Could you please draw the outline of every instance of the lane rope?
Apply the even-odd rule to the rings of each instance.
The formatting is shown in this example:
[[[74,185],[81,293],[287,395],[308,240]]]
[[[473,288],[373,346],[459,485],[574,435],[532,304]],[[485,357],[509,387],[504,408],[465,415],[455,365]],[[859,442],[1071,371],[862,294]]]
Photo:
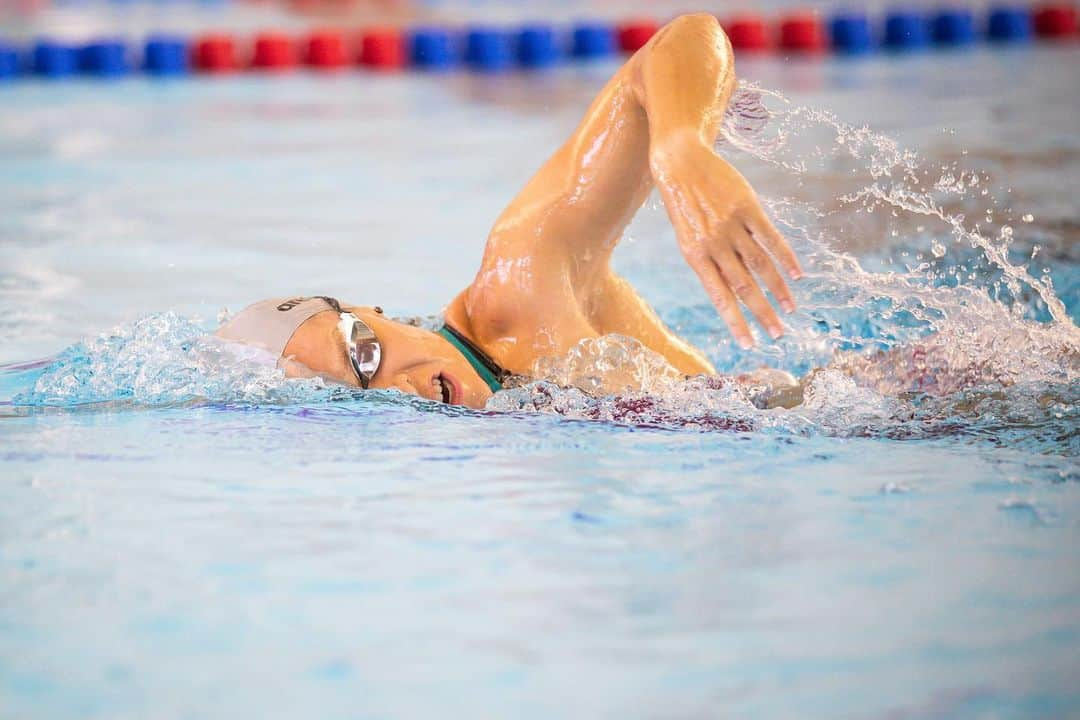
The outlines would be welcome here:
[[[249,37],[227,32],[208,32],[189,37],[167,33],[154,33],[138,44],[113,36],[98,37],[79,43],[42,36],[27,47],[0,38],[0,81],[22,77],[63,78],[78,76],[117,78],[141,72],[152,76],[207,75],[241,72],[285,73],[302,67],[329,72],[361,67],[379,71],[400,71],[408,68],[426,72],[445,72],[461,68],[480,73],[499,73],[515,69],[538,70],[562,63],[585,62],[634,52],[648,42],[661,24],[650,18],[634,18],[618,23],[591,21],[564,27],[539,22],[514,28],[479,25],[462,28],[422,26],[408,28],[374,27],[364,29],[318,28],[298,35],[267,29]],[[997,4],[979,12],[956,6],[929,12],[893,10],[876,19],[862,12],[844,11],[825,17],[815,13],[791,12],[771,18],[748,12],[720,19],[738,54],[769,54],[792,58],[821,56],[829,53],[854,58],[876,54],[900,55],[939,49],[958,50],[984,42],[994,48],[1040,40],[1065,44],[1079,39],[1077,7],[1071,3],[1046,3],[1030,6]]]

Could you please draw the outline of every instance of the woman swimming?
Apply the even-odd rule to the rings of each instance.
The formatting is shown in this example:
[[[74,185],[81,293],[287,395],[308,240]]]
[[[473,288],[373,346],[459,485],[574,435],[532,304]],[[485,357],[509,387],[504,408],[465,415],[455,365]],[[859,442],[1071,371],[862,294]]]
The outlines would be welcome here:
[[[803,274],[793,251],[764,213],[749,183],[712,149],[736,80],[731,45],[714,17],[698,13],[671,21],[619,69],[598,95],[573,135],[540,169],[494,223],[476,278],[445,309],[445,325],[437,333],[384,317],[379,307],[343,305],[331,297],[302,297],[267,300],[248,307],[217,331],[217,336],[268,351],[290,376],[317,375],[332,381],[369,388],[392,388],[431,399],[480,409],[510,374],[527,375],[537,358],[565,354],[582,339],[617,334],[635,338],[687,375],[716,373],[702,353],[672,332],[626,280],[614,273],[609,260],[627,225],[654,187],[659,190],[681,250],[739,345],[749,349],[754,341],[738,304],[743,303],[773,339],[783,334],[783,325],[763,291],[763,285],[785,312],[794,312],[795,305],[783,275],[797,280]]]

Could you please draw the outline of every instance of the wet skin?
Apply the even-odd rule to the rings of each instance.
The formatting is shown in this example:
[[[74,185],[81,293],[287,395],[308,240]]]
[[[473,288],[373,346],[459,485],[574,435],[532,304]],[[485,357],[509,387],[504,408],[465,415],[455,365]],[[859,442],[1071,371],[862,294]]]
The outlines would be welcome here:
[[[772,338],[782,335],[784,327],[765,290],[786,313],[796,308],[785,278],[799,279],[802,273],[795,255],[761,208],[753,188],[712,149],[736,79],[730,43],[713,16],[685,15],[668,24],[618,70],[592,103],[579,127],[539,170],[494,222],[476,278],[446,307],[446,320],[509,371],[527,376],[539,357],[564,355],[581,340],[614,333],[636,338],[687,375],[716,373],[704,354],[671,331],[634,288],[610,268],[610,258],[628,224],[654,187],[658,190],[675,230],[680,252],[695,272],[736,341],[746,349],[755,342],[740,306],[745,307]],[[357,308],[357,315],[371,326],[383,346],[383,360],[371,387],[396,388],[435,400],[446,399],[446,383],[452,384],[451,402],[481,408],[491,393],[468,363],[442,336],[383,318],[369,308]],[[313,317],[295,333],[284,354],[294,375],[303,373],[296,363],[334,380],[356,385],[337,327],[337,315],[329,312]]]
[[[492,393],[465,358],[443,337],[427,330],[391,320],[369,307],[343,306],[372,329],[381,344],[382,355],[380,364],[368,387],[376,389],[394,389],[436,401],[482,408]],[[311,317],[294,333],[283,353],[283,365],[287,374],[294,377],[317,375],[332,381],[354,386],[360,386],[348,360],[344,341],[338,328],[340,317],[336,311],[328,310]]]

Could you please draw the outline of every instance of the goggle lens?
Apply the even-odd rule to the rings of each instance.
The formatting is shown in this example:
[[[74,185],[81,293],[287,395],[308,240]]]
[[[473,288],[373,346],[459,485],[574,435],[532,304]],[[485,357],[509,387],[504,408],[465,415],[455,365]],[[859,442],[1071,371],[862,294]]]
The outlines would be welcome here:
[[[341,312],[342,323],[341,328],[351,366],[362,388],[367,389],[381,362],[381,346],[372,329],[365,323],[350,312]],[[350,324],[347,330],[344,323]]]

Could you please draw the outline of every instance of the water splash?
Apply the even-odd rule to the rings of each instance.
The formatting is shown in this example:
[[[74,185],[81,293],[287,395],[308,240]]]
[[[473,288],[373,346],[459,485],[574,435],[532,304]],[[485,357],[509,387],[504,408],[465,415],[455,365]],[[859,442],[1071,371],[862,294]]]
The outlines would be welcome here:
[[[947,251],[942,237],[949,235],[953,246],[965,244],[979,251],[978,258],[1000,271],[1001,278],[968,277],[984,295],[1004,284],[1014,300],[1031,290],[1045,306],[1067,340],[1075,344],[1080,334],[1045,276],[1034,277],[1025,266],[1012,263],[1009,256],[1016,222],[1030,223],[1034,219],[1029,212],[1016,219],[1011,208],[999,208],[997,198],[991,196],[980,217],[970,221],[961,210],[969,200],[989,198],[989,176],[975,171],[959,169],[958,164],[939,166],[923,161],[916,152],[902,148],[893,140],[864,127],[847,126],[827,111],[794,105],[780,94],[743,82],[726,115],[717,149],[726,155],[733,149],[763,162],[820,181],[829,181],[829,190],[837,190],[835,206],[824,207],[794,198],[775,198],[767,202],[780,220],[810,241],[819,256],[849,259],[833,250],[839,238],[804,225],[807,217],[822,221],[827,230],[845,229],[876,235],[874,246],[887,234],[897,237],[904,229],[928,238],[932,256],[941,259]],[[944,280],[931,263],[922,263],[910,269],[921,275],[913,280]],[[811,153],[792,141],[813,136],[817,141]],[[848,224],[859,215],[880,221],[874,226]],[[1022,314],[1022,304],[1005,302],[1010,309]],[[893,221],[893,227],[882,227],[880,220]]]
[[[804,374],[804,405],[790,411],[759,411],[752,401],[752,391],[733,383],[720,389],[698,380],[683,381],[656,367],[657,357],[616,337],[579,343],[567,356],[538,363],[534,373],[543,381],[494,398],[493,409],[529,408],[573,417],[638,418],[624,401],[652,397],[651,418],[693,426],[717,413],[758,429],[770,427],[792,432],[917,437],[964,435],[998,439],[1011,434],[1073,452],[1077,449],[1075,401],[1080,397],[1080,334],[1045,269],[1037,276],[1010,258],[1015,255],[1012,210],[997,207],[988,176],[953,165],[936,166],[871,129],[846,125],[828,112],[794,105],[777,93],[744,82],[732,99],[717,150],[745,168],[748,156],[816,190],[808,196],[767,196],[769,182],[758,183],[768,208],[810,269],[799,289],[801,314],[790,322],[788,336],[749,355],[733,349],[711,306],[701,305],[665,312],[668,322],[708,351],[716,367],[738,373],[749,357]],[[575,386],[607,399],[588,401],[573,392],[561,399],[552,386]],[[969,222],[964,212],[988,198],[993,207]],[[830,202],[821,202],[820,183],[828,183]],[[1025,212],[1018,221],[1029,224],[1033,218]],[[1023,255],[1034,261],[1040,247]],[[645,212],[663,212],[658,203]]]
[[[530,376],[559,386],[579,388],[592,395],[623,395],[631,393],[662,395],[670,393],[685,378],[661,356],[633,338],[613,334],[597,338],[588,338],[581,341],[564,357],[542,357],[534,363]]]
[[[319,378],[286,380],[281,370],[253,360],[209,335],[200,322],[172,312],[152,314],[67,348],[35,378],[32,387],[13,397],[14,404],[27,406],[144,405],[152,406],[175,405],[208,401],[262,403],[284,403],[332,398],[337,389],[328,386]]]
[[[915,438],[963,436],[1072,453],[1078,451],[1076,424],[1080,393],[1080,333],[1054,288],[1048,265],[1062,254],[1049,237],[1026,249],[1015,230],[1032,224],[1032,214],[1003,207],[989,175],[960,167],[958,162],[937,165],[868,128],[847,126],[827,112],[792,104],[780,94],[744,83],[733,98],[717,149],[750,174],[771,213],[806,263],[808,277],[798,286],[800,313],[788,319],[788,335],[749,354],[736,350],[709,304],[689,304],[681,296],[660,310],[670,325],[707,351],[717,368],[733,375],[765,363],[802,375],[802,404],[792,409],[760,410],[760,387],[720,377],[686,379],[635,340],[613,336],[585,340],[563,357],[541,359],[532,370],[535,381],[498,393],[487,406],[492,411],[551,413],[570,418],[673,428]],[[321,402],[347,397],[319,380],[288,380],[277,369],[252,363],[205,336],[207,328],[183,316],[167,313],[150,316],[68,349],[14,399],[23,405],[176,404],[209,401],[264,403]],[[769,171],[789,181],[770,184]],[[643,212],[663,215],[656,204]],[[790,194],[768,193],[783,186]]]

